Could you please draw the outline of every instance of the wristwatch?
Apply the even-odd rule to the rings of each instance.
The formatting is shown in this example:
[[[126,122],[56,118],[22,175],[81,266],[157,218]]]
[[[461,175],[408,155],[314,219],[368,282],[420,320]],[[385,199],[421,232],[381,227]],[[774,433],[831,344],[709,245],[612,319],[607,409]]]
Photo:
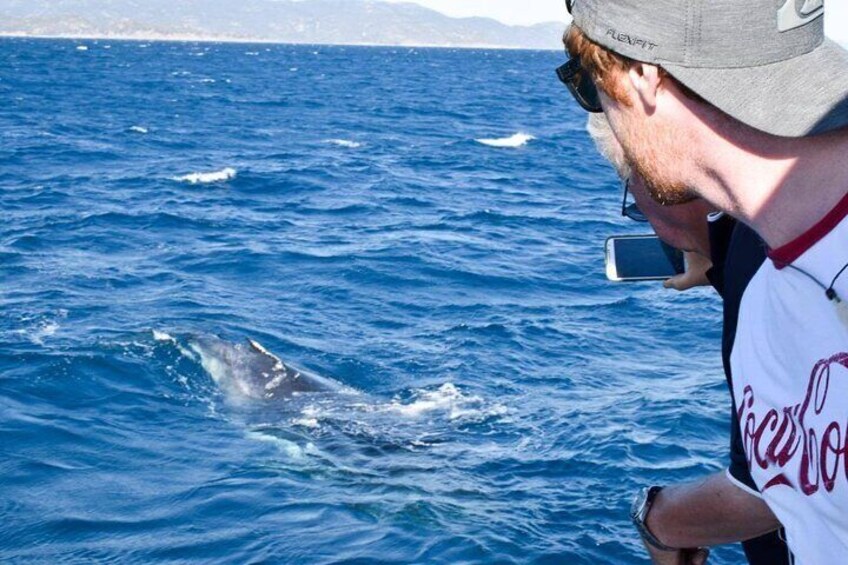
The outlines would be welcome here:
[[[646,543],[655,548],[662,551],[677,551],[679,548],[673,548],[664,544],[653,535],[648,528],[646,523],[648,515],[656,497],[664,488],[657,485],[642,489],[634,499],[631,507],[630,516],[634,525],[642,538]]]

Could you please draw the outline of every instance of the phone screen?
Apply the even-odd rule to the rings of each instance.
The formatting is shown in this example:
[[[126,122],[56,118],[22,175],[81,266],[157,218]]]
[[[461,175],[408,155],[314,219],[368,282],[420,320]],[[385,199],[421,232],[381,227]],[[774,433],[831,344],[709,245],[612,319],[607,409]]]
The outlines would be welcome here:
[[[657,236],[624,236],[610,238],[607,243],[607,275],[612,280],[638,280],[667,279],[683,272],[685,268],[682,253],[661,242]]]

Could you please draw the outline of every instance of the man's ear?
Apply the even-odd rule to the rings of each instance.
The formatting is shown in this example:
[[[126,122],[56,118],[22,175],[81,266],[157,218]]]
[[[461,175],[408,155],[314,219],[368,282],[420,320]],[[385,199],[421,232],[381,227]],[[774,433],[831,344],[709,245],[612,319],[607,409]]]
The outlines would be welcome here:
[[[651,114],[655,111],[657,102],[657,96],[661,82],[660,70],[657,66],[645,63],[637,62],[628,70],[628,78],[636,94],[636,98],[642,105],[647,115]]]

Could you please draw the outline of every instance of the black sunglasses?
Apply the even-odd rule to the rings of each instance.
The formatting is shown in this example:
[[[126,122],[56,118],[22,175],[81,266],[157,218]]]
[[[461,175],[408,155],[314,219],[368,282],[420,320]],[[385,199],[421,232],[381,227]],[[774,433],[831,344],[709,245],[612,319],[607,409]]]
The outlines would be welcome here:
[[[557,75],[561,81],[568,89],[583,109],[592,113],[601,113],[603,111],[597,89],[593,81],[581,64],[579,58],[573,56],[568,62],[556,69]]]
[[[622,204],[622,210],[621,215],[637,222],[648,222],[647,218],[639,208],[635,202],[627,204],[627,198],[630,191],[630,182],[628,178],[624,184],[624,194]]]

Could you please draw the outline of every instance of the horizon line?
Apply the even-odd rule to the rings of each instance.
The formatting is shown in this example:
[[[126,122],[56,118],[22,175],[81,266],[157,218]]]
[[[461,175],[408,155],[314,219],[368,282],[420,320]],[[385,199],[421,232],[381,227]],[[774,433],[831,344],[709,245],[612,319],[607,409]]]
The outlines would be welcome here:
[[[198,36],[174,34],[162,35],[108,35],[86,34],[39,34],[24,32],[6,32],[0,31],[0,38],[25,39],[93,40],[98,41],[107,40],[129,42],[197,43],[253,44],[262,45],[304,45],[350,47],[390,47],[413,48],[444,49],[543,51],[559,51],[562,47],[553,47],[549,48],[480,44],[435,44],[413,43],[379,43],[357,42],[338,43],[324,42],[306,42],[252,38],[245,38],[221,36]]]
[[[25,32],[18,32],[0,31],[0,38],[64,39],[69,40],[82,40],[141,41],[183,43],[217,43],[240,44],[283,45],[306,45],[368,47],[395,47],[449,49],[508,50],[533,51],[559,51],[563,48],[559,46],[549,48],[537,47],[479,44],[436,44],[414,43],[380,43],[358,42],[337,43],[327,42],[308,42],[252,38],[246,38],[222,36],[198,36],[174,34],[146,35],[49,34],[40,34]],[[841,39],[825,36],[848,51],[848,38]],[[560,23],[552,21],[543,23],[553,24]]]

